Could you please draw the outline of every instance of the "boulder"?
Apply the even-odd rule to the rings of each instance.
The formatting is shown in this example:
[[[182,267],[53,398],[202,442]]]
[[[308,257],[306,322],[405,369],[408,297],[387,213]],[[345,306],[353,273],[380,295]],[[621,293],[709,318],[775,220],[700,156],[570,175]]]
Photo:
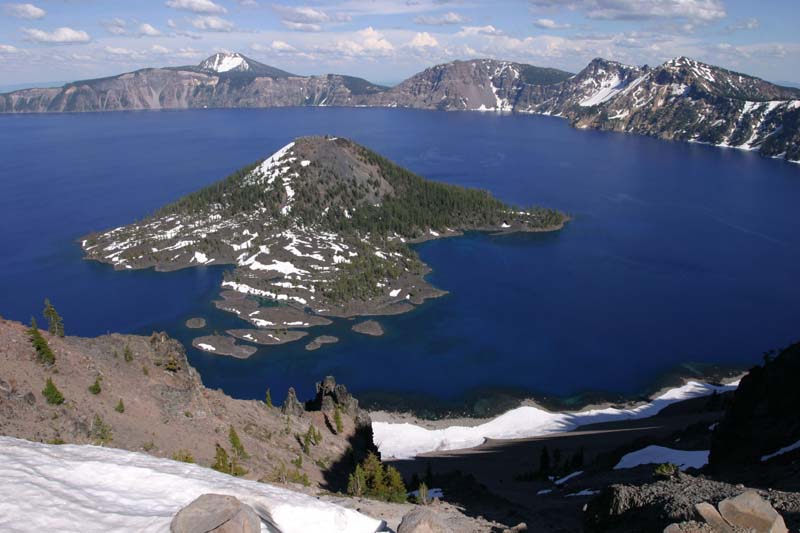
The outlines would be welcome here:
[[[404,516],[397,530],[397,533],[455,533],[436,512],[430,509],[420,507],[411,511]]]
[[[171,533],[259,533],[261,529],[261,521],[253,509],[232,496],[217,494],[204,494],[179,511],[172,520],[170,527]]]
[[[735,497],[726,499],[720,502],[719,509],[721,516],[730,524],[760,533],[789,533],[782,517],[768,502],[761,498],[756,491],[747,491]]]
[[[733,533],[731,526],[727,523],[714,506],[706,502],[702,502],[695,505],[695,510],[700,517],[717,532],[722,533]]]

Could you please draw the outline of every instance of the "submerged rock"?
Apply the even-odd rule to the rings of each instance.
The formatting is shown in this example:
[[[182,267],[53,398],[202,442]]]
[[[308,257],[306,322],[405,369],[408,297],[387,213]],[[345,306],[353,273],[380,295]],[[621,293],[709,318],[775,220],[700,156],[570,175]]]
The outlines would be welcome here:
[[[176,514],[170,525],[170,532],[178,533],[259,533],[261,529],[261,520],[255,512],[252,507],[244,504],[233,496],[217,494],[204,494],[196,499]]]

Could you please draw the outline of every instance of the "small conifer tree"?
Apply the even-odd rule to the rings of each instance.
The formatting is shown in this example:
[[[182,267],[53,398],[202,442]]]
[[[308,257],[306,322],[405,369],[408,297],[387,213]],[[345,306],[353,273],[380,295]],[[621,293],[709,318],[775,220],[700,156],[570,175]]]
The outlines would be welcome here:
[[[93,384],[88,387],[88,391],[92,394],[94,395],[98,395],[102,390],[102,388],[100,382],[100,377],[98,376],[95,380]]]
[[[271,408],[274,406],[272,401],[270,388],[266,388],[266,393],[265,402],[266,406]]]
[[[343,426],[343,422],[342,418],[341,411],[337,404],[334,411],[334,422],[337,434],[341,434],[344,428]]]
[[[58,389],[53,382],[51,378],[47,378],[46,385],[42,392],[48,404],[54,405],[58,405],[63,404],[65,400],[62,394]]]
[[[117,405],[116,404],[115,411],[117,411],[119,413],[124,413],[125,411],[125,407],[122,399],[120,398]]]
[[[239,437],[233,426],[231,424],[229,431],[229,440],[233,450],[237,457],[241,459],[245,459],[248,458],[248,454],[246,453]]]
[[[49,300],[45,298],[43,314],[48,322],[48,332],[52,335],[62,337],[64,337],[64,329],[63,320]]]

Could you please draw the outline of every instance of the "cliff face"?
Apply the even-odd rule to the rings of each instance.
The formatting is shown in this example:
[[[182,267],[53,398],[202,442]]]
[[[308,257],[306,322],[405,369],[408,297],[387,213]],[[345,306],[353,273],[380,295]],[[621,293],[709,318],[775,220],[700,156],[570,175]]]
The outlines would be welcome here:
[[[800,456],[800,391],[797,385],[797,379],[800,374],[800,343],[789,347],[763,366],[755,367],[742,379],[724,419],[714,431],[709,464],[713,470],[721,472],[743,469],[748,465],[764,465],[771,461],[783,464],[784,471],[793,458],[796,470]]]

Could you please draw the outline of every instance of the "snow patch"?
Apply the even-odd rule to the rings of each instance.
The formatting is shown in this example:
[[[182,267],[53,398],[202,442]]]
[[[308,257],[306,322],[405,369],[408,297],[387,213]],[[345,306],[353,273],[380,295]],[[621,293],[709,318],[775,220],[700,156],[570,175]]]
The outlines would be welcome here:
[[[738,382],[727,385],[717,386],[689,380],[685,385],[668,391],[645,404],[630,408],[614,408],[592,409],[575,412],[551,412],[535,406],[523,406],[509,411],[483,424],[471,427],[455,426],[439,429],[428,429],[408,423],[373,422],[374,440],[384,458],[407,459],[426,452],[471,448],[482,444],[486,438],[499,439],[525,438],[569,431],[581,425],[602,422],[645,418],[656,414],[668,405],[679,401],[734,389],[738,386]]]
[[[119,531],[169,531],[171,520],[177,512],[202,494],[212,493],[230,495],[253,507],[260,516],[268,517],[282,533],[302,533],[316,531],[371,533],[379,529],[381,522],[351,510],[299,493],[267,484],[233,477],[197,465],[167,460],[129,451],[85,445],[48,445],[0,436],[0,489],[3,511],[0,521],[0,530],[7,531],[78,531],[84,533]],[[263,524],[262,531],[271,531]]]
[[[767,461],[772,458],[783,454],[800,448],[800,441],[798,441],[793,444],[780,449],[770,454],[761,457],[761,461]]]

